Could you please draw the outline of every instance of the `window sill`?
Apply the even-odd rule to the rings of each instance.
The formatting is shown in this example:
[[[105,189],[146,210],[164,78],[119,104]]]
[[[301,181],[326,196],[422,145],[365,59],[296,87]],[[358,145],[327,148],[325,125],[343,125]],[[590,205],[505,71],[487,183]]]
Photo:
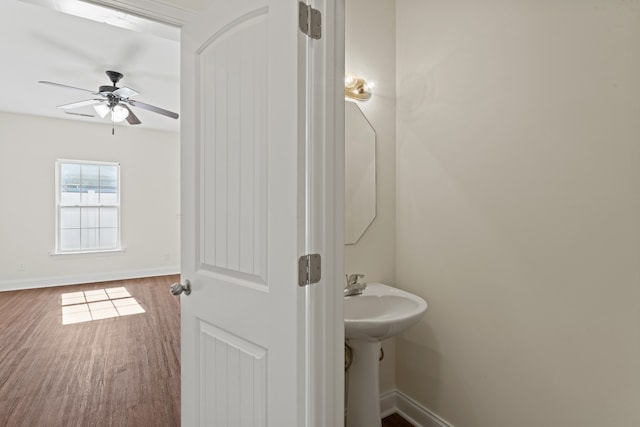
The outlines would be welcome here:
[[[94,256],[99,256],[120,255],[124,254],[125,250],[124,248],[118,248],[120,249],[101,250],[83,251],[55,252],[51,252],[49,255],[56,258],[75,257],[85,255],[93,257]]]

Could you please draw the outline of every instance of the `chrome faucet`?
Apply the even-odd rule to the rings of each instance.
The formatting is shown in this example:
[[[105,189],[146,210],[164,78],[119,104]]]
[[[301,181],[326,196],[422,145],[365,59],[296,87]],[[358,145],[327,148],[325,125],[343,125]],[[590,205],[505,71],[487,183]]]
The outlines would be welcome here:
[[[346,285],[344,289],[344,297],[351,296],[361,295],[365,289],[367,285],[366,283],[359,283],[360,279],[366,277],[362,274],[353,274],[349,275],[346,275]]]

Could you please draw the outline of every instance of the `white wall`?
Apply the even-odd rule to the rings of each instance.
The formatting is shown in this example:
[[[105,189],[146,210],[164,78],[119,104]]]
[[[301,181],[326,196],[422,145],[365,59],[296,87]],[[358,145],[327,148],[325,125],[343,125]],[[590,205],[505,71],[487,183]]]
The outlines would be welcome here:
[[[179,134],[117,126],[115,136],[111,135],[110,126],[0,112],[0,193],[3,199],[0,214],[0,290],[146,275],[174,273],[179,270]],[[97,254],[50,256],[55,246],[55,161],[60,158],[69,159],[119,162],[121,166],[121,215],[123,252],[114,254]]]
[[[397,380],[399,388],[458,427],[640,426],[640,3],[634,1],[574,0],[543,2],[537,0],[503,1],[471,1],[397,0],[398,145],[397,150],[397,285],[426,298],[430,306],[423,321],[397,340]]]
[[[395,2],[388,0],[346,0],[345,66],[346,72],[353,72],[375,83],[372,99],[357,103],[376,131],[377,145],[377,214],[376,218],[357,244],[345,246],[345,269],[347,273],[361,273],[366,275],[364,282],[379,282],[395,285],[395,84]],[[385,352],[385,358],[381,364],[380,391],[395,389],[395,361],[394,340],[387,340],[383,345]]]

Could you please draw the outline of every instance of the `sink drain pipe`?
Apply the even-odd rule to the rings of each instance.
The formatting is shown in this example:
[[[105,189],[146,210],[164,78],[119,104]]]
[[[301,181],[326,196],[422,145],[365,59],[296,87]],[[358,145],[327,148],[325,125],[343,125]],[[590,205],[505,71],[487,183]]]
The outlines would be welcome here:
[[[344,412],[344,425],[346,426],[347,411],[348,405],[349,378],[349,369],[353,362],[353,350],[345,340],[345,377]]]

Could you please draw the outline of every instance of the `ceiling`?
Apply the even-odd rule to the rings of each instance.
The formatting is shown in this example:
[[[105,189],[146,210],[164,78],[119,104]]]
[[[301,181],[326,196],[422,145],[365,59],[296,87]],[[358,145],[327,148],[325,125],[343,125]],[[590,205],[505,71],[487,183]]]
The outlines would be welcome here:
[[[16,0],[0,0],[0,55],[2,59],[0,69],[0,111],[51,117],[73,121],[96,122],[111,126],[109,118],[101,119],[90,106],[71,111],[96,116],[91,118],[66,114],[55,106],[90,99],[92,94],[38,83],[43,80],[96,91],[100,85],[111,85],[104,71],[113,70],[123,73],[124,77],[118,85],[132,88],[141,93],[133,99],[179,113],[180,102],[179,91],[180,53],[178,40],[166,34],[179,34],[174,28],[152,34],[147,30],[139,31],[125,29]],[[143,123],[137,127],[179,132],[179,121],[139,108],[131,108]],[[115,126],[130,126],[125,122]]]

